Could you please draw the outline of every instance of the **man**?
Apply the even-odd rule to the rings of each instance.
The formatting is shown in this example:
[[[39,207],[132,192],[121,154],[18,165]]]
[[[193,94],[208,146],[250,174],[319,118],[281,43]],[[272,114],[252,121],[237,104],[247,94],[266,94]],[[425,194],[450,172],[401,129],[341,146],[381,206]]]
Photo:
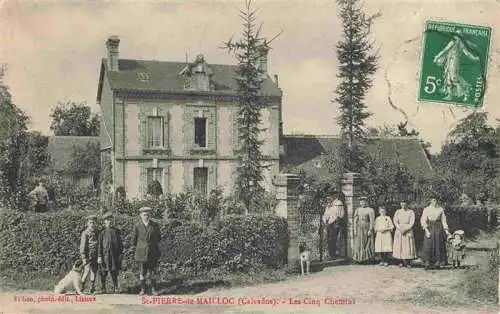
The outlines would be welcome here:
[[[342,202],[337,198],[335,199],[331,199],[327,207],[323,216],[323,222],[325,223],[327,231],[328,250],[331,258],[334,259],[337,257],[337,240],[340,232],[342,232],[344,219],[344,208]]]
[[[132,240],[132,246],[135,247],[135,258],[140,267],[140,280],[141,290],[139,295],[144,295],[146,290],[146,278],[150,278],[151,293],[154,295],[158,295],[155,284],[155,276],[157,271],[158,263],[160,256],[159,243],[161,238],[160,229],[157,223],[151,220],[151,208],[147,207],[142,207],[140,210],[140,221],[135,225]]]
[[[91,287],[89,291],[91,294],[95,292],[95,279],[98,268],[98,239],[99,233],[97,229],[96,223],[97,215],[91,215],[86,218],[87,222],[87,228],[83,231],[81,235],[80,248],[80,253],[81,257],[84,267],[84,272],[81,279],[82,283],[82,291],[84,290],[85,282],[88,275],[90,274]]]
[[[108,272],[110,273],[113,284],[113,293],[119,293],[118,282],[118,274],[121,268],[121,264],[123,255],[123,246],[119,230],[112,226],[112,219],[113,215],[109,212],[102,216],[105,228],[99,233],[98,250],[98,263],[100,267],[101,283],[101,293],[106,293],[106,281]]]
[[[40,180],[37,187],[32,191],[28,194],[32,197],[34,204],[34,211],[37,212],[44,212],[47,210],[48,200],[49,200],[48,193],[44,186],[44,182]]]

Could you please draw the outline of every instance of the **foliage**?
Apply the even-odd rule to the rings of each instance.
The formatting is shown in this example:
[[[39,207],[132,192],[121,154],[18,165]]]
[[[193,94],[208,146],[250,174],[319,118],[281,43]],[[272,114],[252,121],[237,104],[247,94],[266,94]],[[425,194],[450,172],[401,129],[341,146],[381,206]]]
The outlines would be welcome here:
[[[498,135],[494,128],[490,127],[487,123],[488,118],[487,113],[481,112],[475,112],[461,120],[459,124],[451,131],[449,140],[443,145],[441,153],[436,157],[435,161],[436,167],[442,176],[455,178],[459,185],[460,192],[464,192],[475,201],[478,200],[484,201],[489,198],[498,198],[498,188],[497,184],[499,159]]]
[[[498,278],[499,274],[498,270],[500,266],[499,253],[498,245],[496,248],[489,253],[487,263],[482,263],[476,268],[471,270],[466,273],[465,287],[468,295],[478,301],[483,302],[491,302],[497,304],[498,302]]]
[[[147,190],[147,194],[152,196],[156,198],[160,197],[163,193],[163,190],[161,184],[158,180],[154,180],[148,184]]]
[[[77,176],[83,174],[90,175],[93,179],[93,184],[94,188],[98,188],[99,176],[101,171],[100,148],[100,144],[94,143],[87,143],[84,147],[78,146],[73,146],[71,154],[71,158],[68,164],[66,171],[72,175]]]
[[[160,278],[168,275],[170,265],[177,265],[180,273],[196,276],[204,275],[206,271],[218,268],[233,271],[246,271],[260,266],[275,267],[281,266],[286,256],[288,241],[286,222],[281,218],[270,216],[225,216],[208,227],[184,220],[172,219],[159,221],[162,235],[160,246],[162,254],[160,261]],[[46,274],[59,275],[69,269],[74,261],[79,258],[78,249],[80,234],[85,228],[85,217],[89,212],[64,211],[56,213],[22,213],[5,211],[0,214],[0,270],[10,269],[17,273],[29,273],[39,276]],[[134,260],[134,253],[131,249],[131,233],[138,218],[119,214],[114,216],[114,224],[121,232],[124,244],[123,271],[136,270],[137,264]],[[19,239],[30,239],[30,241],[19,241]]]
[[[26,152],[25,157],[21,164],[21,172],[24,177],[37,178],[46,174],[47,167],[51,164],[50,155],[47,150],[48,142],[48,137],[41,135],[41,133],[36,131],[32,131],[27,133],[26,142]]]
[[[341,81],[336,89],[336,95],[335,102],[339,104],[341,113],[337,120],[341,127],[342,136],[345,147],[349,152],[345,155],[344,168],[351,171],[355,171],[359,165],[350,161],[360,150],[359,146],[365,138],[364,122],[370,115],[364,102],[367,91],[372,85],[372,78],[377,69],[377,55],[372,53],[373,45],[369,39],[371,26],[377,15],[367,16],[360,7],[358,0],[336,0],[340,8],[340,16],[342,23],[342,39],[336,45],[339,66],[337,76]]]
[[[251,2],[247,0],[244,9],[239,11],[243,22],[242,38],[236,41],[230,40],[225,43],[225,49],[229,52],[234,54],[238,63],[237,72],[238,100],[239,106],[237,124],[238,122],[238,135],[240,146],[237,152],[239,164],[237,170],[237,176],[235,184],[235,189],[239,199],[243,200],[247,214],[253,202],[265,191],[260,183],[263,179],[262,171],[265,166],[261,149],[263,142],[260,138],[261,129],[259,127],[261,120],[261,110],[264,105],[262,96],[260,95],[264,72],[260,65],[261,59],[270,49],[268,40],[260,35],[261,28],[256,26],[256,12],[251,9]]]
[[[50,128],[56,136],[98,136],[100,124],[98,115],[92,113],[89,105],[85,102],[76,103],[76,102],[67,101],[66,103],[60,102],[52,112],[50,115],[52,122]]]
[[[21,184],[21,172],[22,162],[26,156],[29,118],[13,103],[12,98],[7,86],[5,86],[2,80],[6,70],[4,65],[0,70],[0,126],[0,161],[0,203],[4,206],[16,206],[20,198],[18,197]]]

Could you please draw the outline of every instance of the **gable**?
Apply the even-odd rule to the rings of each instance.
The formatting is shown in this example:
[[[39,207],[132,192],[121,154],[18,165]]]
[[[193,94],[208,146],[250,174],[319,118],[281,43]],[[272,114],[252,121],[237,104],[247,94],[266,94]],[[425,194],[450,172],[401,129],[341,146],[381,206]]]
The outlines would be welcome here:
[[[325,170],[320,167],[323,154],[340,149],[341,143],[340,137],[330,136],[301,136],[285,135],[282,140],[284,146],[285,152],[280,161],[281,171],[296,173],[301,170],[318,179],[325,177],[324,172]],[[420,178],[425,178],[431,176],[433,172],[431,165],[423,148],[418,137],[389,137],[387,138],[370,138],[367,143],[366,148],[370,153],[384,159],[390,159],[399,161],[405,165],[413,176]]]

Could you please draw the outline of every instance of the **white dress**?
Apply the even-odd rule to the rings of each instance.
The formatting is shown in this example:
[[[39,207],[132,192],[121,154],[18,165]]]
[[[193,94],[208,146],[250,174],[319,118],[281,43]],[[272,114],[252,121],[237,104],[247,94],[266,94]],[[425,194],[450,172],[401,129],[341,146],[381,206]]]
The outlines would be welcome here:
[[[378,216],[375,220],[375,229],[376,233],[375,242],[375,252],[379,253],[386,252],[392,252],[393,250],[392,235],[392,231],[394,226],[389,216]]]
[[[415,216],[413,211],[409,209],[405,210],[404,209],[400,209],[395,212],[394,218],[394,224],[396,228],[394,233],[393,254],[393,258],[400,259],[413,259],[417,258],[413,228],[415,221]]]

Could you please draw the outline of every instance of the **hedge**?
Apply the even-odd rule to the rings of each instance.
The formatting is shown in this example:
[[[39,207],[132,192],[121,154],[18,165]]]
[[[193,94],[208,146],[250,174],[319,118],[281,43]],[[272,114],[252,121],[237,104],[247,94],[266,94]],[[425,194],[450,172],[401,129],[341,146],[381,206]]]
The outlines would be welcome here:
[[[162,236],[160,247],[162,253],[160,261],[160,275],[164,275],[175,264],[181,272],[195,276],[215,268],[234,271],[246,271],[253,267],[267,266],[273,268],[278,268],[285,262],[288,245],[287,225],[284,219],[273,216],[242,216],[230,215],[217,220],[208,227],[191,221],[177,219],[159,220]],[[85,217],[89,212],[75,212],[69,211],[38,213],[3,211],[0,215],[0,271],[9,270],[16,272],[52,275],[59,275],[67,271],[75,260],[79,258],[79,240],[81,232],[85,229]],[[134,252],[130,249],[131,233],[138,218],[125,215],[115,215],[115,226],[121,230],[125,251],[123,265],[123,270],[137,270],[137,264],[134,260]]]

